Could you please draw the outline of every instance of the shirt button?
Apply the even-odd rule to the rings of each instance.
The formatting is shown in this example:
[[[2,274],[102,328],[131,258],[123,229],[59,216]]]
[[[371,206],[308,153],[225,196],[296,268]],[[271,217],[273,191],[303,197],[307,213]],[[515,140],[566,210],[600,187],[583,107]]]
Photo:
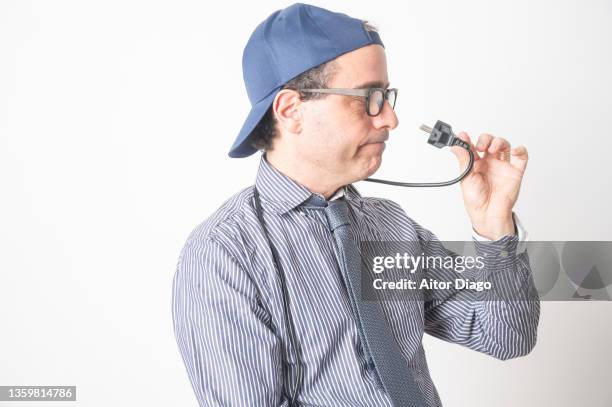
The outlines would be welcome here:
[[[502,250],[500,254],[501,257],[506,257],[508,256],[508,252],[506,250]]]

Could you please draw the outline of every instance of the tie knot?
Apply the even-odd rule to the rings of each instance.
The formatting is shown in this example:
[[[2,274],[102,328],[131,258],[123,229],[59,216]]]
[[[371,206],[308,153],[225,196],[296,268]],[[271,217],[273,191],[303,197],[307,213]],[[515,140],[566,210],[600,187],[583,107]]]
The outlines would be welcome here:
[[[343,199],[337,199],[330,202],[326,208],[325,212],[328,222],[329,227],[332,232],[338,227],[350,224],[349,219],[347,202]]]
[[[321,196],[313,193],[307,200],[303,202],[300,206],[307,207],[325,207],[327,206],[327,202],[324,197]]]

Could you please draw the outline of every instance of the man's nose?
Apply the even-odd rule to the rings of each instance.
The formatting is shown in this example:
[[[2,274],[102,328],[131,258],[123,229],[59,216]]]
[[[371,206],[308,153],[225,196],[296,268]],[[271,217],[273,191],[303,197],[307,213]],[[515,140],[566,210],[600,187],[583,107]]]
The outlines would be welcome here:
[[[393,129],[397,127],[399,123],[397,116],[394,110],[391,106],[388,100],[385,100],[381,112],[376,116],[372,117],[374,126],[378,128],[388,127],[389,129]]]

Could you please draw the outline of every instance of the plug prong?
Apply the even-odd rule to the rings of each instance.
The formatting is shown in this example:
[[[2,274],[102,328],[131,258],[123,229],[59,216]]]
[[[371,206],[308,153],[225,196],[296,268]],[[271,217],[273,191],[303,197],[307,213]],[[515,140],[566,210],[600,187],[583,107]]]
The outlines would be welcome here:
[[[420,126],[420,128],[421,130],[430,134],[431,134],[433,129],[430,127],[424,124]]]

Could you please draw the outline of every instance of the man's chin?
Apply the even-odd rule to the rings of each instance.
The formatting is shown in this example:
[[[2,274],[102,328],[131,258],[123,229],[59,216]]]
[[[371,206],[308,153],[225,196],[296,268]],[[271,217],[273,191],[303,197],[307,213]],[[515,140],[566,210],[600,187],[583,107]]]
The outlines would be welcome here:
[[[381,153],[374,156],[370,158],[363,177],[363,179],[367,178],[374,174],[380,167],[382,163],[382,150]]]

